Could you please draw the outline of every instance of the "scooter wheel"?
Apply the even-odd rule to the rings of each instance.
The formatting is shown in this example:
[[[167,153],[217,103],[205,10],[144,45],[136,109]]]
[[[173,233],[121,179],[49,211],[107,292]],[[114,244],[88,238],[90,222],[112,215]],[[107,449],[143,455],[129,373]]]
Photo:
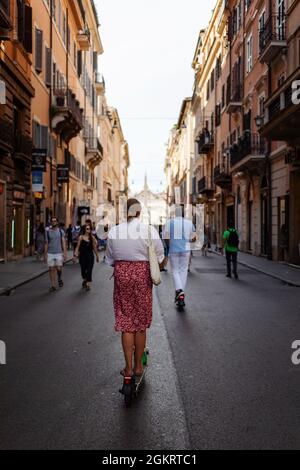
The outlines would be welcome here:
[[[131,406],[132,398],[132,389],[131,385],[124,385],[123,389],[124,399],[126,407],[127,407]]]

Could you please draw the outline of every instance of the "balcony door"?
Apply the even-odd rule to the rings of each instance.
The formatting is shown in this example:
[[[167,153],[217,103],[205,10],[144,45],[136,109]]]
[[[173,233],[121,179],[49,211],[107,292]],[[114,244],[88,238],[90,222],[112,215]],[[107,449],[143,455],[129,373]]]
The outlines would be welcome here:
[[[278,40],[284,40],[285,38],[285,0],[277,0],[277,20],[278,36]]]

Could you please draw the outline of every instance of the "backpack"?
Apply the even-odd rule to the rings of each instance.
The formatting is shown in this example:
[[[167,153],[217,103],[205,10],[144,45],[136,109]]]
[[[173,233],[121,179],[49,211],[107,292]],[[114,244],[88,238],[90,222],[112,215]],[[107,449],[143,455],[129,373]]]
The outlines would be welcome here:
[[[237,231],[234,229],[230,229],[229,232],[229,236],[227,240],[228,246],[236,248],[238,248],[239,244],[239,237]]]
[[[72,230],[72,242],[74,243],[78,242],[79,237],[81,232],[81,227],[79,226],[75,226]]]

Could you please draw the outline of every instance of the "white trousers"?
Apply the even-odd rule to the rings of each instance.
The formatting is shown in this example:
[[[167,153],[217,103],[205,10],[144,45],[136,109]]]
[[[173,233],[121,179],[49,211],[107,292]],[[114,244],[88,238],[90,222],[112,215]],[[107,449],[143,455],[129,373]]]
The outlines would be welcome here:
[[[169,255],[175,289],[176,290],[180,289],[184,291],[186,286],[187,280],[189,262],[190,256],[190,252],[185,252],[181,253],[172,253]]]

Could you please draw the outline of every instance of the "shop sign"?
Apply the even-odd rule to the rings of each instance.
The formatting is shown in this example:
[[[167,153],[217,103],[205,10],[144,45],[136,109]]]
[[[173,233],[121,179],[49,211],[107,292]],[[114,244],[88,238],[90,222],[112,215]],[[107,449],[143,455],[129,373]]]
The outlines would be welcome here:
[[[79,206],[78,209],[78,216],[80,217],[86,215],[90,215],[90,206]]]
[[[68,183],[69,181],[69,167],[64,164],[60,164],[58,165],[57,166],[57,183]]]
[[[36,170],[46,172],[46,165],[47,149],[33,149],[32,152],[32,170]]]
[[[32,171],[32,192],[42,193],[43,191],[43,172],[41,171]]]

